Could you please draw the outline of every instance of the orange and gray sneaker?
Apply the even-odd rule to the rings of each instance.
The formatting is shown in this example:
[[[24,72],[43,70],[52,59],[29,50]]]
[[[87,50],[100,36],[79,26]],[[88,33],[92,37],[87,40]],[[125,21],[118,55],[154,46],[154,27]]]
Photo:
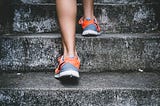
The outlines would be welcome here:
[[[83,30],[82,35],[85,36],[96,35],[94,36],[100,35],[99,31],[100,33],[100,27],[95,17],[95,19],[81,17],[79,21],[79,23],[82,27]]]
[[[55,71],[55,78],[59,79],[64,77],[75,78],[79,78],[79,71],[80,65],[80,61],[78,57],[79,56],[70,57],[66,57],[62,56],[58,58],[58,60],[59,64],[57,69]]]

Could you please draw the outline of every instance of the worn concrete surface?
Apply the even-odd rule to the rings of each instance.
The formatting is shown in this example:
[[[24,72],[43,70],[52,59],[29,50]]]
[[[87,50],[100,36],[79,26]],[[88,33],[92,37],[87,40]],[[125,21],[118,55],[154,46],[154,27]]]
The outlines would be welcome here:
[[[54,78],[53,73],[0,73],[0,105],[11,105],[13,106],[18,105],[29,106],[33,105],[44,106],[82,106],[143,106],[160,106],[160,73],[151,73],[140,72],[136,73],[80,73],[81,77],[79,83],[65,82],[61,82],[55,79]]]
[[[145,71],[149,71],[160,70],[160,39],[159,32],[155,34],[104,34],[100,36],[96,37],[83,37],[79,35],[76,36],[76,42],[78,54],[81,60],[81,72],[91,72],[96,71],[94,72],[111,71],[129,71],[129,72],[142,70]],[[32,34],[26,35],[5,35],[0,37],[0,67],[1,71],[8,71],[6,70],[15,71],[35,71],[39,70],[44,71],[52,71],[57,65],[57,57],[61,55],[62,53],[61,39],[59,34]]]
[[[102,0],[98,1],[99,0],[95,1],[95,14],[100,24],[102,31],[102,33],[128,33],[149,32],[153,32],[160,31],[160,17],[159,8],[160,1],[156,0],[153,1],[149,0],[140,0],[142,1],[136,0]],[[15,0],[11,2],[8,0],[4,1],[6,2],[0,2],[0,15],[0,33],[11,33],[15,32],[24,33],[34,33],[55,32],[59,32],[59,30],[56,13],[55,4],[55,0],[51,1],[52,0]],[[78,5],[78,9],[77,22],[83,13],[82,5]],[[77,23],[77,33],[81,33],[81,29],[79,25]]]
[[[100,5],[98,4],[95,5],[95,14],[98,20],[101,27],[102,32],[101,33],[126,33],[150,32],[154,32],[159,31],[159,15],[160,17],[159,8],[159,4],[153,4],[123,5],[109,5],[101,3]],[[59,32],[59,28],[57,20],[55,5],[52,5],[47,4],[43,5],[20,5],[15,7],[13,22],[13,32],[29,33],[33,33],[54,32]],[[78,7],[78,12],[77,19],[78,21],[82,15],[83,17],[83,10],[81,5],[79,6]],[[77,22],[77,33],[81,33],[81,29],[80,24],[79,26]]]

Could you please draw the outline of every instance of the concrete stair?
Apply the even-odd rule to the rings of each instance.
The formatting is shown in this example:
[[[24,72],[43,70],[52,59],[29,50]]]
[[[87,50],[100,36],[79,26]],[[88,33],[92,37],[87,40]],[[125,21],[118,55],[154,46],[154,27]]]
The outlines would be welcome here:
[[[117,71],[129,71],[127,72],[137,71],[140,69],[146,71],[144,72],[151,71],[156,71],[160,69],[160,34],[158,33],[143,34],[104,34],[100,36],[96,37],[82,37],[81,35],[77,35],[76,38],[78,54],[81,60],[81,72],[96,72]],[[57,65],[57,58],[62,54],[60,34],[23,34],[18,35],[6,35],[0,36],[0,51],[1,55],[0,64],[0,71],[14,71],[14,70],[27,72],[32,71],[52,71]]]
[[[0,75],[0,105],[3,106],[35,106],[33,105],[40,106],[160,106],[160,73],[152,73],[154,72],[148,73],[142,72],[130,73],[115,73],[111,72],[105,73],[81,73],[81,78],[78,83],[72,82],[60,82],[53,77],[53,73],[41,73],[43,72],[36,73],[30,72],[32,73],[11,73],[7,74],[5,73]]]
[[[147,33],[151,32],[155,32],[159,31],[159,20],[160,15],[159,10],[159,1],[157,0],[152,1],[148,0],[141,0],[143,1],[133,0],[102,0],[98,1],[98,0],[95,3],[95,14],[99,22],[102,29],[102,33],[132,33],[147,32]],[[10,8],[4,7],[4,9],[10,14],[1,13],[2,15],[0,18],[2,21],[1,30],[2,33],[9,32],[14,33],[12,32],[27,33],[36,33],[51,32],[55,32],[55,33],[59,32],[59,28],[58,26],[56,13],[55,4],[56,3],[51,0],[14,0],[11,2],[5,2],[0,4],[2,4],[10,6]],[[77,22],[83,13],[83,11],[81,3],[79,3],[78,8]],[[77,33],[81,33],[81,28],[77,25]]]
[[[160,15],[159,8],[160,0],[95,0],[95,13],[102,29],[101,36],[93,37],[81,37],[81,28],[77,23],[76,42],[77,48],[81,61],[80,80],[75,82],[70,80],[62,81],[55,80],[53,71],[57,65],[57,57],[62,55],[60,31],[58,25],[55,7],[55,0],[1,0],[0,3],[0,106],[160,106]],[[78,0],[78,9],[77,22],[83,13],[81,0]]]

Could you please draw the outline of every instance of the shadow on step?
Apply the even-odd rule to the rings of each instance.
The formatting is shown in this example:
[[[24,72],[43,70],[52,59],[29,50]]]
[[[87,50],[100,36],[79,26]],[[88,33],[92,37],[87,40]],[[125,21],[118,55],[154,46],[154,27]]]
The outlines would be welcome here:
[[[60,79],[61,84],[65,86],[78,86],[79,84],[79,79],[74,77],[64,77]]]

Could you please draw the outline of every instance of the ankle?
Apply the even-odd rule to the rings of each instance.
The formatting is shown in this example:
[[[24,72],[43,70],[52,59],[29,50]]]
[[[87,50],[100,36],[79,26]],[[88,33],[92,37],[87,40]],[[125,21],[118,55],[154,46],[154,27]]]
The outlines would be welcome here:
[[[95,16],[84,16],[84,19],[89,20],[95,19]]]
[[[73,58],[78,55],[75,53],[73,54],[63,54],[64,58],[65,57]]]

